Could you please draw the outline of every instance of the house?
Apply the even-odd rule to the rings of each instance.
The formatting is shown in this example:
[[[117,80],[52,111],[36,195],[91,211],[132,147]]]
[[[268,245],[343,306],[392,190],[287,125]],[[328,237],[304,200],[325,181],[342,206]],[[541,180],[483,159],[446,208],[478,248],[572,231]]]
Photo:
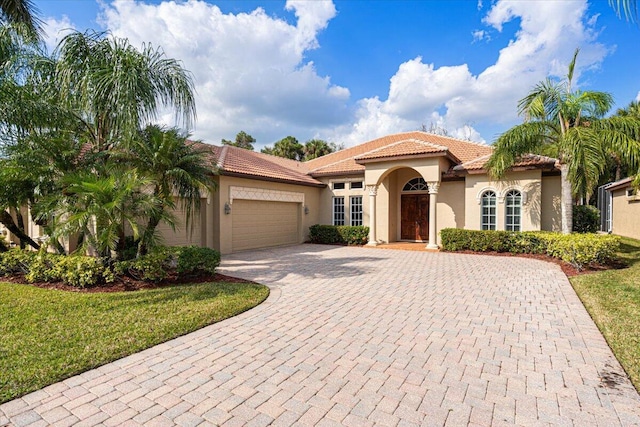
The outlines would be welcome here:
[[[499,181],[491,180],[484,167],[493,150],[490,146],[422,132],[406,132],[380,138],[306,162],[299,162],[228,146],[207,146],[218,169],[218,189],[203,201],[200,216],[192,232],[185,230],[175,233],[167,227],[161,230],[168,244],[194,244],[216,248],[224,254],[249,249],[300,243],[308,239],[308,229],[313,224],[360,225],[370,226],[370,244],[400,241],[422,241],[431,248],[438,248],[438,231],[448,227],[524,231],[561,229],[560,202],[560,174],[555,159],[534,155],[525,156]]]
[[[634,177],[629,177],[618,181],[610,183],[599,188],[598,203],[601,213],[601,230],[607,232],[622,236],[638,239],[640,239],[640,229],[637,218],[640,217],[640,196],[632,185]]]
[[[520,159],[500,181],[492,180],[484,167],[492,152],[492,146],[417,131],[389,135],[306,162],[300,162],[229,146],[201,145],[211,152],[210,158],[217,170],[217,189],[202,200],[200,211],[190,227],[176,230],[162,224],[158,227],[166,243],[172,245],[196,245],[214,248],[225,254],[250,249],[301,243],[308,239],[308,229],[313,224],[362,225],[370,227],[369,244],[403,241],[419,241],[434,249],[439,246],[438,234],[441,229],[451,227],[461,228],[521,231],[561,229],[560,200],[560,175],[555,159],[531,154]]]

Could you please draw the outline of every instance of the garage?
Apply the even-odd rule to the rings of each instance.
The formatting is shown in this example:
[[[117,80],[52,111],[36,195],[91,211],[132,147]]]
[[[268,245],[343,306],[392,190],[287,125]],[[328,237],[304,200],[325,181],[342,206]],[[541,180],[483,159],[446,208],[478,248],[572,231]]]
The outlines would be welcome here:
[[[300,243],[300,204],[289,202],[248,200],[235,199],[232,206],[232,248],[233,252],[252,249],[295,244]]]

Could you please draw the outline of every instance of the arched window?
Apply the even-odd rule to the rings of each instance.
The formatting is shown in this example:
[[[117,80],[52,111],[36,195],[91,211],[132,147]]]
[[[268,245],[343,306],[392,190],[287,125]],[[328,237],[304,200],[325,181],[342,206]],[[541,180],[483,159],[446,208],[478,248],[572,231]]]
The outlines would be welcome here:
[[[428,186],[426,182],[425,182],[423,178],[419,177],[420,178],[415,178],[406,183],[402,191],[428,191]]]
[[[481,197],[481,230],[496,230],[496,192],[488,190],[484,192]]]
[[[522,195],[519,191],[515,190],[511,190],[507,192],[505,199],[506,217],[505,225],[507,231],[521,231],[521,217]]]

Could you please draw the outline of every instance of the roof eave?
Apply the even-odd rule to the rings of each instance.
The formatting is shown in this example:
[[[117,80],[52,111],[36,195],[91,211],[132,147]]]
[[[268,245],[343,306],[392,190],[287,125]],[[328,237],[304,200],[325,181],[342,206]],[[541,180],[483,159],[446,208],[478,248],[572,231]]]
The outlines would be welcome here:
[[[362,171],[342,171],[320,172],[313,172],[309,174],[312,177],[322,177],[341,176],[364,175],[364,170],[360,170]]]
[[[380,157],[375,158],[363,159],[354,158],[354,161],[358,164],[376,163],[383,162],[410,159],[430,158],[435,157],[445,157],[450,159],[456,163],[460,163],[460,160],[447,151],[441,151],[439,152],[425,153],[405,155],[400,155]]]
[[[236,177],[249,179],[253,179],[262,181],[282,183],[294,185],[299,185],[311,187],[322,188],[326,187],[326,184],[321,182],[315,183],[280,178],[270,177],[245,173],[229,171],[220,170],[219,174],[223,176]]]

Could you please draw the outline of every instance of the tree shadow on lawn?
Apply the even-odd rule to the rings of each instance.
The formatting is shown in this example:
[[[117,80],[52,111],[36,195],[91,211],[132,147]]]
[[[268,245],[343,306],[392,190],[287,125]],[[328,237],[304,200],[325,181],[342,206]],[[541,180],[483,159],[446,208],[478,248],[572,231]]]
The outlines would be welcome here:
[[[262,283],[272,283],[277,282],[292,274],[315,279],[337,279],[356,276],[372,272],[380,261],[386,258],[384,251],[376,251],[375,256],[363,256],[372,254],[369,251],[365,252],[361,247],[352,247],[354,255],[345,256],[335,255],[337,251],[345,246],[306,244],[290,247],[280,247],[242,252],[224,256],[219,271],[228,275]],[[362,256],[358,254],[362,249]]]

